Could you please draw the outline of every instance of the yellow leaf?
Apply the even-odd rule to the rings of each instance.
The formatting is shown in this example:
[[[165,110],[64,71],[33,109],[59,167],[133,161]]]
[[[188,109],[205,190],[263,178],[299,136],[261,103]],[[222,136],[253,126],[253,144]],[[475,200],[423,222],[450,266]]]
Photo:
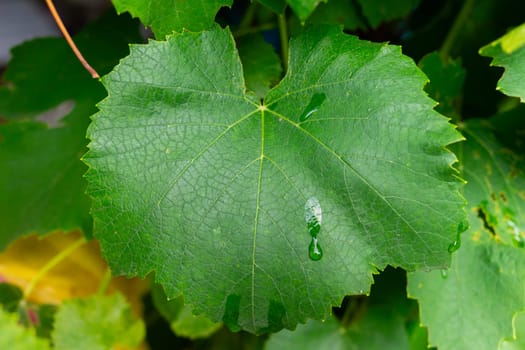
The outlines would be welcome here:
[[[93,240],[83,244],[50,270],[46,274],[35,286],[27,297],[28,302],[47,304],[59,304],[66,299],[88,296],[97,292],[108,268],[106,262],[102,259],[98,242]],[[43,238],[32,235],[19,239],[9,245],[5,251],[0,254],[0,279],[16,285],[25,290],[38,273],[50,260],[82,238],[82,232],[63,233],[59,232],[47,235]],[[108,294],[116,290],[121,291],[127,298],[134,312],[138,316],[142,314],[143,305],[141,299],[148,289],[148,284],[145,280],[117,277],[112,279],[107,289]]]

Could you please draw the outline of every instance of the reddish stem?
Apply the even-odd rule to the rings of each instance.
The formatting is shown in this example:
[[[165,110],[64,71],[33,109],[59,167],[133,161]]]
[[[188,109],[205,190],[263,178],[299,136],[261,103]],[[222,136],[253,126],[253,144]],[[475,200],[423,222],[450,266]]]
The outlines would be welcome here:
[[[99,74],[98,74],[94,68],[92,68],[82,55],[76,46],[64,25],[52,1],[53,0],[45,0],[53,17],[63,35],[76,56],[85,68],[91,75],[92,77],[96,79],[100,78]]]

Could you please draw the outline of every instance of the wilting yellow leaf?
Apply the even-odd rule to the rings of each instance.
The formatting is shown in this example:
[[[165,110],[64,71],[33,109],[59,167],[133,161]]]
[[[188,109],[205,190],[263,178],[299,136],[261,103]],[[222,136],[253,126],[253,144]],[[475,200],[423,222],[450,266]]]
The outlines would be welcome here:
[[[84,297],[97,292],[107,270],[107,265],[101,256],[98,243],[93,240],[82,245],[66,258],[50,270],[36,286],[27,298],[29,302],[47,304],[59,304],[66,299],[78,297]],[[33,235],[16,240],[0,254],[0,281],[5,281],[18,286],[24,291],[38,271],[55,256],[79,240],[82,236],[81,232],[64,233],[60,232],[47,235],[43,239]],[[117,278],[113,278],[107,289],[108,294],[117,289],[126,296],[136,315],[141,315],[143,306],[141,298],[148,289],[148,282],[138,279]]]

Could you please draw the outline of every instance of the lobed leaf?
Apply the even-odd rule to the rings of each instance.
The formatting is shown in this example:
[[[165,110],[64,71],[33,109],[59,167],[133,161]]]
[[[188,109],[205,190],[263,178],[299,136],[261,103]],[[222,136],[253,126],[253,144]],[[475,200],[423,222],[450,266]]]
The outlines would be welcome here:
[[[422,322],[428,327],[430,344],[442,349],[496,349],[500,338],[512,336],[511,320],[514,313],[525,308],[525,272],[522,267],[525,263],[525,252],[523,245],[525,234],[525,203],[523,161],[507,149],[500,146],[490,131],[493,127],[474,120],[469,122],[462,129],[467,140],[457,148],[465,178],[468,182],[465,188],[465,195],[469,203],[471,229],[463,234],[461,248],[453,257],[450,270],[409,273],[408,291],[410,296],[417,298],[419,302]]]
[[[58,309],[55,318],[54,330],[52,334],[52,340],[57,350],[74,349],[98,350],[128,347],[137,347],[142,341],[145,335],[145,326],[142,320],[136,320],[132,317],[131,310],[122,295],[116,293],[109,296],[96,295],[83,299],[73,299],[65,301]]]
[[[85,160],[90,168],[87,174],[96,234],[115,273],[144,276],[152,271],[170,299],[182,293],[196,313],[204,313],[215,321],[222,321],[234,330],[243,329],[258,333],[292,327],[308,318],[327,318],[332,305],[338,305],[346,294],[363,293],[369,289],[372,274],[389,264],[410,270],[448,266],[448,247],[463,226],[463,200],[458,191],[461,184],[451,166],[456,157],[443,147],[462,138],[433,108],[434,104],[421,89],[427,79],[398,47],[369,43],[341,33],[339,27],[311,27],[290,44],[290,66],[285,78],[260,101],[245,92],[242,68],[229,30],[215,29],[199,33],[174,34],[165,41],[132,47],[130,56],[102,81],[109,92],[87,133],[91,141]],[[305,203],[317,203],[315,211],[320,230],[305,221]],[[309,243],[315,239],[325,254],[319,261],[309,259]]]

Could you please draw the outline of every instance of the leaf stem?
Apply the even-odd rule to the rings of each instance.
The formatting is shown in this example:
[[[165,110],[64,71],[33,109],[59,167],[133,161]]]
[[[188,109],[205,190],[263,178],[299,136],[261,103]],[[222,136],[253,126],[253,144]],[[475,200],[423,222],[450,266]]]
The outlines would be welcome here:
[[[281,14],[283,15],[279,15],[279,21],[278,19],[280,37],[281,49],[281,53],[283,64],[284,71],[286,72],[288,68],[288,52],[289,48],[288,39],[288,30],[287,26],[285,13]]]
[[[345,308],[344,314],[341,319],[341,330],[346,332],[346,331],[351,323],[362,315],[366,308],[367,298],[362,296],[355,296],[350,299]]]
[[[91,75],[95,79],[101,78],[99,75],[94,68],[92,68],[82,55],[78,49],[75,44],[64,25],[52,1],[53,0],[46,0],[46,3],[57,25],[64,36],[67,42],[78,59],[84,67]]]
[[[24,299],[27,299],[33,291],[35,287],[49,271],[57,265],[71,254],[78,248],[87,242],[86,238],[82,237],[76,241],[68,247],[60,252],[43,266],[32,279],[29,284],[24,291]]]
[[[472,10],[474,4],[474,0],[466,0],[463,5],[461,9],[445,39],[439,51],[442,58],[446,58],[450,56],[451,50],[465,22]]]
[[[257,8],[258,8],[258,2],[255,2],[255,1],[250,4],[246,10],[243,18],[239,25],[239,30],[244,30],[248,28],[252,22]]]
[[[108,267],[106,270],[104,275],[100,283],[99,287],[96,294],[100,296],[105,294],[109,285],[111,281],[112,276],[111,269]]]

